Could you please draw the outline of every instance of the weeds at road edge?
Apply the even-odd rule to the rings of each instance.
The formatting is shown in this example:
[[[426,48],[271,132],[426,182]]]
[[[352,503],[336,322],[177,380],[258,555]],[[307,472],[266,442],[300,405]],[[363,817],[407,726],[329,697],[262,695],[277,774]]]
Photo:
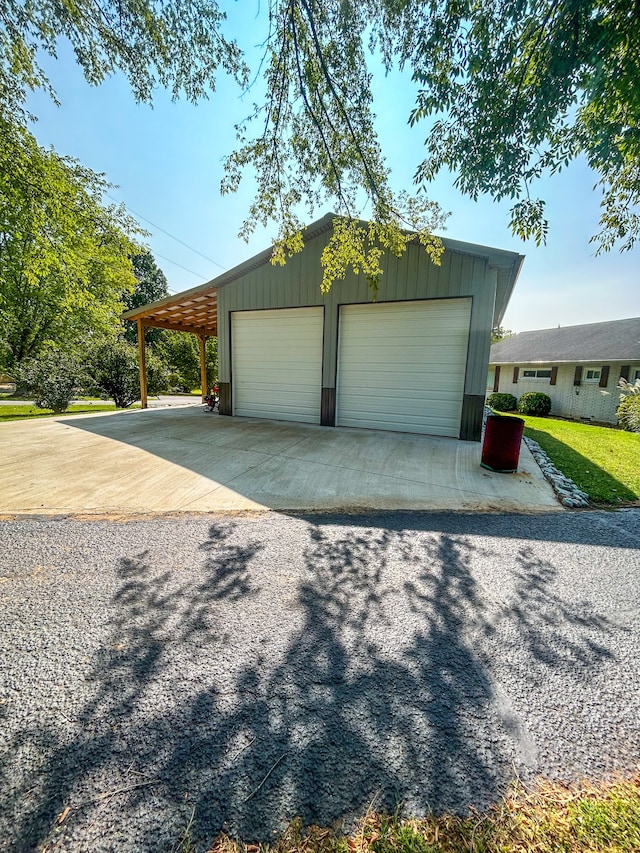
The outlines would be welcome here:
[[[352,836],[341,835],[330,829],[313,826],[304,828],[299,820],[293,821],[281,836],[271,844],[257,845],[234,841],[223,833],[207,853],[606,853],[637,853],[640,849],[640,774],[630,779],[617,779],[611,782],[595,784],[585,782],[574,786],[545,782],[530,790],[519,784],[502,800],[483,813],[471,810],[469,816],[463,818],[452,815],[411,819],[369,812]]]

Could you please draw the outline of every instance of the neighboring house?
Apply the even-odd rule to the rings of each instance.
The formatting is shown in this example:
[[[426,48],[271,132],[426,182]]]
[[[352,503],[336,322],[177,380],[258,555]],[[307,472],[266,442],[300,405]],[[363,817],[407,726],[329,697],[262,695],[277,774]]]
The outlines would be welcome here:
[[[331,237],[334,216],[330,213],[305,231],[305,248],[282,267],[270,264],[270,249],[202,286],[126,313],[124,317],[142,325],[191,331],[202,337],[218,334],[220,414],[426,434],[480,440],[491,329],[501,323],[524,257],[519,254],[446,239],[441,267],[433,264],[416,240],[400,259],[387,253],[375,302],[364,276],[349,274],[344,281],[336,281],[328,295],[321,294],[321,253]]]
[[[518,398],[525,392],[538,391],[548,394],[552,402],[551,413],[562,417],[617,424],[616,411],[621,397],[616,385],[621,377],[633,382],[640,377],[640,317],[622,320],[523,332],[493,344],[491,348],[488,394],[494,391],[511,393]]]

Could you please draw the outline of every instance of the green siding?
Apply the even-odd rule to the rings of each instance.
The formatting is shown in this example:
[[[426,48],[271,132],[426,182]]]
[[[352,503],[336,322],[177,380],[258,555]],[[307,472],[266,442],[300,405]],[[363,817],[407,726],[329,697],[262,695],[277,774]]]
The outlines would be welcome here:
[[[290,259],[284,267],[275,267],[267,263],[247,272],[218,290],[219,328],[219,377],[221,382],[229,382],[231,378],[230,349],[230,311],[320,305],[325,307],[323,365],[323,388],[335,388],[339,304],[373,302],[365,277],[349,275],[344,281],[335,283],[330,293],[324,297],[320,290],[322,272],[320,257],[330,235],[325,231],[309,241],[303,252]],[[471,323],[465,387],[465,394],[477,395],[484,394],[485,390],[497,280],[495,270],[490,270],[486,259],[452,250],[445,250],[441,266],[433,265],[422,246],[411,244],[401,259],[386,255],[382,263],[384,271],[377,296],[378,301],[390,301],[454,297],[472,297]]]

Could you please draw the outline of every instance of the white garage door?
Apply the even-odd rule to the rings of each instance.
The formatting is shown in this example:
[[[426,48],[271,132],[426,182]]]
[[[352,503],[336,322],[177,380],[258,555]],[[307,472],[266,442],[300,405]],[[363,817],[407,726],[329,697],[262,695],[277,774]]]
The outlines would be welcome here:
[[[341,426],[360,427],[454,437],[459,436],[471,309],[471,298],[342,306],[340,313],[336,423]]]
[[[320,423],[322,372],[323,308],[296,308],[273,310],[238,312],[232,313],[232,365],[233,415],[315,423]]]

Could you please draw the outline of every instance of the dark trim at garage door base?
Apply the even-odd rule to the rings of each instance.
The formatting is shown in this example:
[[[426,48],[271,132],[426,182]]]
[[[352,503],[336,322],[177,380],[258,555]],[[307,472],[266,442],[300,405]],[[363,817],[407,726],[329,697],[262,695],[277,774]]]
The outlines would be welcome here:
[[[482,422],[485,402],[485,395],[476,395],[464,394],[461,419],[460,439],[470,441],[481,441]]]
[[[231,383],[227,383],[219,382],[219,413],[222,415],[232,415],[232,406]]]
[[[322,426],[335,426],[336,404],[336,392],[335,388],[323,387],[321,397],[321,418],[320,422]]]

